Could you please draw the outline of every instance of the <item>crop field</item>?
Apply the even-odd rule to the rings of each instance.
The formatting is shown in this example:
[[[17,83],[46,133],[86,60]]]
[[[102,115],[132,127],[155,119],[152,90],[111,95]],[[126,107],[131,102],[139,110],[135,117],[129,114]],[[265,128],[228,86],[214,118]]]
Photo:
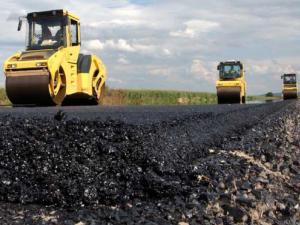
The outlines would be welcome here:
[[[141,90],[111,89],[107,89],[105,94],[104,105],[179,105],[177,104],[185,105],[208,104],[214,104],[217,102],[216,95],[211,93],[192,92],[176,91],[152,90]]]
[[[194,92],[180,91],[154,90],[139,90],[121,89],[117,89],[105,88],[105,95],[103,105],[109,106],[132,105],[189,105],[212,104],[217,104],[217,97],[215,93]],[[278,97],[252,96],[248,96],[247,101],[269,101],[281,99]],[[9,105],[11,104],[7,97],[4,89],[0,87],[0,105]]]

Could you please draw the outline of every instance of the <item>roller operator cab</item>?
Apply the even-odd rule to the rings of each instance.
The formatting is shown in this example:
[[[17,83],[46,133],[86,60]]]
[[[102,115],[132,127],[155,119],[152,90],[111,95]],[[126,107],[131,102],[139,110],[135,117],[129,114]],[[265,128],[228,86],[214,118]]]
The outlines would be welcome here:
[[[298,90],[297,79],[296,74],[285,74],[282,76],[283,82],[283,92],[282,90],[283,98],[284,100],[291,99],[297,99],[298,97]]]
[[[219,75],[219,79],[216,83],[217,94],[218,104],[238,104],[245,103],[246,101],[246,85],[244,72],[244,68],[243,64],[239,61],[228,61],[224,62],[221,62],[218,66]]]
[[[106,78],[106,68],[100,59],[94,55],[86,55],[80,54],[81,39],[79,18],[73,14],[65,10],[54,10],[50,11],[29,13],[26,17],[20,18],[18,29],[20,31],[25,21],[26,23],[26,50],[15,54],[4,62],[4,71],[6,78],[6,90],[9,100],[15,105],[21,104],[22,105],[49,105],[72,104],[96,104],[101,101],[103,97]]]

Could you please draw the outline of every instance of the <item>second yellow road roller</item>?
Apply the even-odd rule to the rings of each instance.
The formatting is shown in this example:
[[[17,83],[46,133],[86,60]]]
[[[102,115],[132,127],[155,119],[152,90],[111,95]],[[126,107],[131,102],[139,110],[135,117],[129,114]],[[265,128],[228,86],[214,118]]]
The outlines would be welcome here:
[[[9,99],[13,105],[50,105],[73,104],[98,104],[103,98],[105,82],[107,77],[105,65],[97,56],[80,54],[81,39],[80,30],[80,22],[77,16],[65,10],[50,10],[52,11],[34,12],[30,13],[20,19],[18,29],[20,31],[23,23],[26,22],[27,28],[26,40],[27,40],[26,50],[15,54],[5,61],[4,66],[4,71],[6,78],[6,91]]]
[[[226,62],[221,62],[218,66],[219,75],[219,79],[216,83],[217,95],[218,100],[218,104],[238,104],[245,103],[246,101],[246,85],[244,68],[243,64],[239,61],[224,61]]]
[[[283,98],[284,100],[291,99],[297,99],[298,97],[298,90],[297,79],[296,74],[285,74],[282,76],[283,82],[283,92],[282,90]]]

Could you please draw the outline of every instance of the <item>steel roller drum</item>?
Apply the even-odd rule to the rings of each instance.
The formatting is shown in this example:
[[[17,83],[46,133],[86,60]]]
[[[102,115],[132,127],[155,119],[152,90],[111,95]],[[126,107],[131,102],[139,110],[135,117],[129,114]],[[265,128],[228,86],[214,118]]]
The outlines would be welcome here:
[[[297,92],[295,91],[287,91],[289,92],[285,92],[283,93],[284,99],[297,99],[298,97]]]
[[[48,71],[40,70],[29,70],[27,71],[13,71],[7,72],[6,83],[6,89],[7,95],[12,104],[17,105],[54,105],[54,102],[49,92],[49,82],[50,76]]]
[[[240,87],[220,87],[222,88],[218,88],[217,91],[218,100],[219,104],[230,104],[239,103],[241,102],[240,93],[241,90]]]

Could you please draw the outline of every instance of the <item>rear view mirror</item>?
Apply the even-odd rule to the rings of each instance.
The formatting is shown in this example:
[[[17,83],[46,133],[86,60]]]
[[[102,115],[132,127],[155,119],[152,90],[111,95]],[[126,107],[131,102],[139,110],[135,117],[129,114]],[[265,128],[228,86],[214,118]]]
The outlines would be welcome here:
[[[18,26],[18,30],[19,32],[22,28],[22,19],[20,17]]]

